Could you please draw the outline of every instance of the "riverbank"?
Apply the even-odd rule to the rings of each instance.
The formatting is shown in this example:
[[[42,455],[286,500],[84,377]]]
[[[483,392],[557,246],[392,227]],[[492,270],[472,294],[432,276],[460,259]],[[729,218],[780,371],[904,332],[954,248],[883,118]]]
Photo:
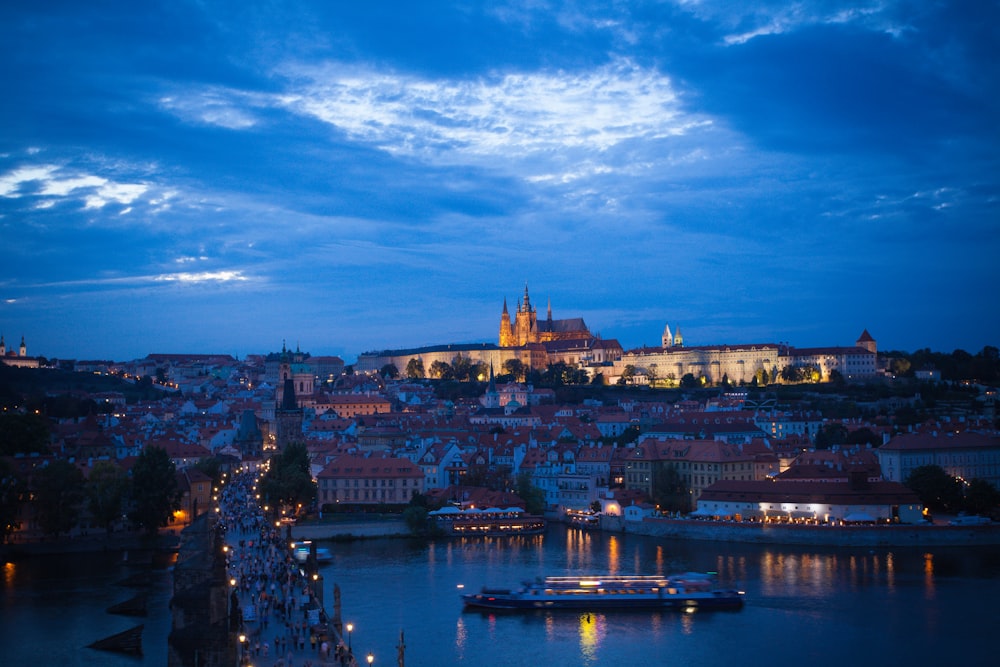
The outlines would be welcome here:
[[[784,545],[888,547],[929,546],[1000,546],[1000,523],[977,526],[927,525],[863,525],[855,526],[797,525],[751,522],[732,522],[683,519],[649,518],[639,522],[625,521],[620,517],[601,516],[600,530],[676,539]],[[355,520],[313,524],[302,524],[291,527],[291,536],[297,540],[345,540],[412,536],[404,521],[391,519],[368,520],[360,518]]]
[[[924,525],[868,525],[848,526],[780,524],[774,523],[711,521],[684,519],[651,518],[638,522],[625,521],[618,517],[601,517],[601,530],[679,539],[783,545],[891,547],[968,546],[1000,546],[1000,525],[992,524],[977,526]]]

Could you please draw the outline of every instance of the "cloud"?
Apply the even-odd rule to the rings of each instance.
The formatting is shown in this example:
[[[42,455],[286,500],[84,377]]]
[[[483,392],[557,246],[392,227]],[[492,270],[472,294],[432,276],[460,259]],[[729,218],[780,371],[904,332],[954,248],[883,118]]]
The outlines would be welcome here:
[[[235,281],[242,282],[249,280],[241,271],[227,270],[229,271],[201,272],[195,273],[183,272],[157,275],[150,278],[155,282],[203,283],[207,282],[222,283]]]
[[[188,122],[222,127],[233,130],[244,130],[257,126],[258,120],[246,109],[248,102],[252,103],[253,96],[230,89],[212,87],[193,92],[186,91],[160,97],[156,103],[162,109]]]
[[[453,161],[500,156],[515,158],[577,148],[600,152],[634,138],[655,139],[683,134],[705,121],[687,116],[668,77],[620,58],[603,67],[583,72],[565,71],[497,74],[472,80],[435,80],[409,75],[383,73],[336,64],[314,67],[299,66],[288,71],[294,92],[281,96],[282,103],[292,110],[334,125],[353,139],[373,143],[390,152]]]
[[[898,36],[909,28],[899,21],[895,2],[884,0],[873,0],[858,2],[846,7],[844,2],[825,0],[801,1],[790,3],[784,0],[735,3],[725,0],[674,0],[676,5],[682,10],[709,24],[713,24],[722,34],[721,43],[727,46],[739,46],[759,37],[791,33],[807,27],[826,25],[854,24],[869,30]]]
[[[79,191],[85,191],[84,204],[86,209],[101,208],[112,201],[128,206],[148,190],[148,185],[140,183],[119,183],[94,174],[82,173],[72,173],[67,169],[52,164],[43,164],[20,167],[0,176],[0,197],[17,198],[25,195],[24,186],[33,184],[35,188],[29,193],[38,196],[58,199],[76,197]],[[51,207],[55,200],[49,199],[37,203],[36,208],[42,209]]]

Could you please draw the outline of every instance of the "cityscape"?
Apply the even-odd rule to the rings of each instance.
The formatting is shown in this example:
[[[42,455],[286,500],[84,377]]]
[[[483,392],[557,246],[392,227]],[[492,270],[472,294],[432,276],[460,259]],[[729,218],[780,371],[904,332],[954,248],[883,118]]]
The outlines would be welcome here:
[[[5,3],[0,16],[0,472],[0,664],[308,667],[374,665],[676,664],[827,667],[996,662],[991,615],[978,611],[1000,592],[1000,348],[994,269],[1000,252],[1000,4],[688,0],[300,3],[109,0],[101,3]]]
[[[309,630],[289,632],[292,649],[270,654],[253,621],[273,612],[253,598],[247,562],[260,562],[263,553],[242,545],[256,537],[283,549],[287,538],[316,542],[373,530],[375,536],[468,540],[516,540],[564,529],[645,535],[652,539],[907,548],[996,546],[1000,541],[1000,423],[996,410],[1000,355],[991,345],[976,353],[882,352],[866,329],[852,345],[809,348],[764,343],[688,346],[678,328],[665,325],[660,346],[629,350],[590,333],[582,318],[538,318],[526,287],[513,319],[504,303],[496,344],[453,344],[366,353],[351,361],[288,347],[239,359],[229,355],[157,353],[129,361],[67,360],[29,354],[28,339],[0,340],[3,553],[9,564],[44,554],[153,549],[179,558],[173,569],[173,629],[166,640],[168,664],[191,665],[192,655],[214,651],[223,664],[270,664],[305,656],[332,664],[364,659],[343,646],[346,626],[339,610],[329,617],[322,592],[307,599],[317,612]],[[209,600],[183,591],[192,550],[212,552],[205,522],[227,526],[227,568],[239,582],[240,634],[225,630],[233,612],[212,616]],[[327,546],[311,554],[307,545],[288,554],[289,578],[303,566],[306,579],[333,555]],[[126,632],[103,640],[120,652],[139,640]],[[179,619],[203,629],[191,634]]]

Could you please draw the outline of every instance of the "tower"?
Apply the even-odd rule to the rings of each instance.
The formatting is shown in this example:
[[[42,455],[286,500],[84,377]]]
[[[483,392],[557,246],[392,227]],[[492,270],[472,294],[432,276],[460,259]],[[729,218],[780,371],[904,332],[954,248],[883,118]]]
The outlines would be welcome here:
[[[0,357],[6,356],[6,348],[3,336],[4,335],[0,334]]]
[[[21,340],[20,344],[19,355],[21,357],[25,357],[27,356],[25,340],[23,334]]]
[[[292,378],[284,379],[284,387],[282,400],[276,411],[277,430],[276,435],[276,445],[279,451],[283,451],[291,442],[302,441],[303,410],[299,408],[295,398],[294,383]]]
[[[292,362],[292,355],[283,341],[283,345],[279,371],[279,383],[276,395],[276,408],[275,412],[276,428],[276,445],[280,452],[291,442],[300,441],[302,437],[303,411],[297,404],[295,377]]]
[[[875,340],[868,331],[866,328],[859,337],[855,344],[857,347],[861,347],[867,350],[873,354],[877,354],[877,344]]]
[[[673,345],[679,347],[683,347],[683,338],[679,327],[677,327],[674,338]]]
[[[501,319],[499,335],[499,347],[515,347],[517,344],[511,324],[506,298],[504,299],[503,309]]]
[[[661,343],[662,341],[662,347],[667,348],[673,346],[673,338],[668,322],[665,326],[662,336]]]

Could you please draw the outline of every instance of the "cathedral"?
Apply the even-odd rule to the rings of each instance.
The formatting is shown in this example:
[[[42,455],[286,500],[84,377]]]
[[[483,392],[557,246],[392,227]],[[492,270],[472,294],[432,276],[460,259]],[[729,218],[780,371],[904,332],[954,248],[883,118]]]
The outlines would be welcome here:
[[[536,309],[531,303],[527,285],[526,284],[523,299],[519,299],[513,322],[512,323],[506,299],[504,301],[499,334],[499,348],[521,347],[534,343],[543,343],[556,341],[587,340],[593,338],[582,318],[552,319],[551,302],[548,306],[546,319],[538,320]]]

